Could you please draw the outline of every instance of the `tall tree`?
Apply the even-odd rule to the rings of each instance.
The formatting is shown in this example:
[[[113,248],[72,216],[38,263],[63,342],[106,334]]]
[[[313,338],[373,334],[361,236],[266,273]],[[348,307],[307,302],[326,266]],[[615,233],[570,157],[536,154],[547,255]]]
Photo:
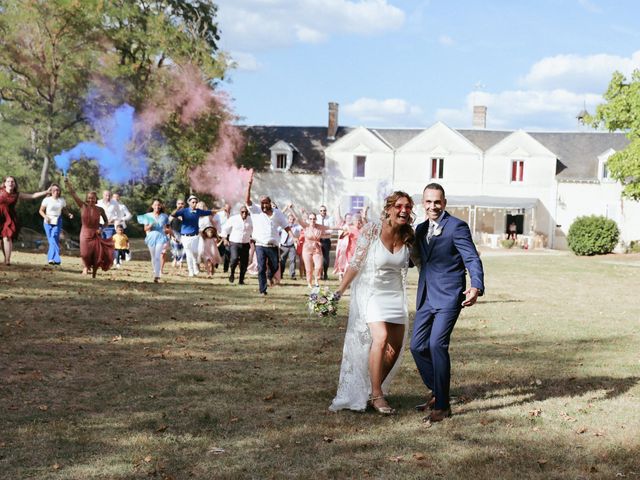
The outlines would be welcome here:
[[[155,88],[162,88],[163,82],[171,81],[165,73],[177,65],[195,65],[205,80],[212,83],[223,77],[227,68],[227,61],[223,53],[218,50],[217,6],[208,0],[113,0],[106,5],[105,24],[105,32],[112,43],[117,56],[115,63],[111,65],[111,74],[117,78],[120,84],[128,85],[128,101],[138,108],[149,98]]]
[[[81,93],[85,91],[102,51],[102,36],[98,27],[100,0],[84,0],[80,9],[79,2],[59,0],[37,1],[1,0],[0,5],[0,100],[7,103],[3,107],[3,116],[8,117],[14,122],[29,126],[34,155],[40,159],[39,187],[43,188],[48,183],[51,163],[53,155],[74,140],[80,130],[84,128],[82,114]]]
[[[631,143],[623,150],[615,153],[607,160],[607,166],[612,178],[621,182],[623,186],[623,196],[635,200],[640,200],[640,70],[636,70],[632,73],[630,81],[620,72],[615,72],[604,96],[606,103],[599,105],[594,116],[588,119],[595,128],[603,126],[610,131],[621,130],[626,133]]]

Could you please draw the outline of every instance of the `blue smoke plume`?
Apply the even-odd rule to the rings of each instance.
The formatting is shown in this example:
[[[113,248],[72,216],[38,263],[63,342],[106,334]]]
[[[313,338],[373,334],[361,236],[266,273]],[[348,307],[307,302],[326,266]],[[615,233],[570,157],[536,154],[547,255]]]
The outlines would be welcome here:
[[[96,160],[99,166],[101,176],[114,183],[122,183],[144,176],[147,171],[146,152],[137,146],[134,140],[135,109],[126,103],[116,109],[101,115],[85,111],[88,121],[100,136],[102,145],[95,142],[81,142],[70,150],[65,151],[54,157],[56,165],[66,174],[72,162],[83,158]]]

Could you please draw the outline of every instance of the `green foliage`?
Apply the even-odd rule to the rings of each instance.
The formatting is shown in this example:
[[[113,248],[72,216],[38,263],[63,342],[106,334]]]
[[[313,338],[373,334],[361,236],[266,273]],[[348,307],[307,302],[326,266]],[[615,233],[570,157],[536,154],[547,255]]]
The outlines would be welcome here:
[[[106,2],[99,0],[68,1],[0,0],[0,173],[17,176],[23,191],[33,191],[48,185],[49,181],[62,182],[52,163],[54,155],[75,145],[80,141],[94,138],[95,134],[84,118],[83,103],[90,89],[96,87],[100,92],[96,101],[111,105],[127,102],[138,108],[160,98],[181,65],[195,66],[199,75],[211,85],[223,77],[229,65],[225,55],[218,50],[217,6],[208,0],[117,0]],[[178,120],[179,111],[160,127],[165,139],[150,138],[147,147],[150,154],[148,175],[135,184],[117,186],[132,212],[146,211],[151,198],[158,197],[173,202],[189,193],[187,171],[203,162],[217,140],[221,117],[214,107],[186,128]],[[81,197],[88,191],[114,187],[101,180],[93,162],[76,162],[69,175]],[[28,224],[40,220],[24,211],[21,216]],[[21,202],[20,209],[34,210],[32,202]]]
[[[500,241],[501,248],[510,249],[515,245],[515,240],[511,239],[504,239]]]
[[[632,240],[629,245],[628,252],[629,253],[640,253],[640,240]]]
[[[631,144],[625,149],[616,153],[609,158],[607,165],[612,178],[619,181],[623,184],[623,196],[636,200],[640,200],[640,70],[635,70],[632,74],[630,82],[619,72],[615,72],[604,96],[606,103],[598,106],[595,115],[586,119],[595,127],[602,126],[610,131],[621,130],[626,132]]]
[[[588,216],[579,217],[574,221],[569,230],[567,239],[569,248],[577,255],[586,255],[607,254],[612,252],[618,241],[620,233],[618,228],[616,222],[603,216],[592,215]]]

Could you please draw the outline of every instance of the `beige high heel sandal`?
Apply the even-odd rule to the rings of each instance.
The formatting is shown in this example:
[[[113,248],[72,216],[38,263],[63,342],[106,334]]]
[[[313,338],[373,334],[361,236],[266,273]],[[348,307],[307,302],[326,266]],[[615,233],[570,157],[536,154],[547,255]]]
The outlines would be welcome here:
[[[375,396],[370,398],[369,403],[374,410],[378,413],[382,415],[390,415],[395,414],[396,410],[391,407],[387,405],[385,406],[379,407],[375,405],[375,400],[385,399],[384,395],[380,395],[382,396]]]

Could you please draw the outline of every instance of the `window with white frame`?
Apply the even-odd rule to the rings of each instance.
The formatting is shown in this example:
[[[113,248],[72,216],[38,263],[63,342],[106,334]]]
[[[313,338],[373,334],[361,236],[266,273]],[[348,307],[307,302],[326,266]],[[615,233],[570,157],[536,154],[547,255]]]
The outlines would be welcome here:
[[[524,160],[512,160],[511,177],[511,182],[524,182]]]
[[[608,180],[610,177],[608,166],[607,162],[605,161],[606,162],[602,162],[602,165],[601,176],[603,180]]]
[[[355,212],[360,212],[364,209],[365,205],[365,197],[363,196],[351,196],[350,199],[350,211]]]
[[[281,169],[283,170],[287,168],[287,154],[285,153],[278,153],[276,156],[276,169]]]
[[[431,158],[431,179],[443,179],[444,162],[444,158]]]
[[[359,155],[354,157],[354,178],[364,178],[365,176],[366,156],[361,156]]]

